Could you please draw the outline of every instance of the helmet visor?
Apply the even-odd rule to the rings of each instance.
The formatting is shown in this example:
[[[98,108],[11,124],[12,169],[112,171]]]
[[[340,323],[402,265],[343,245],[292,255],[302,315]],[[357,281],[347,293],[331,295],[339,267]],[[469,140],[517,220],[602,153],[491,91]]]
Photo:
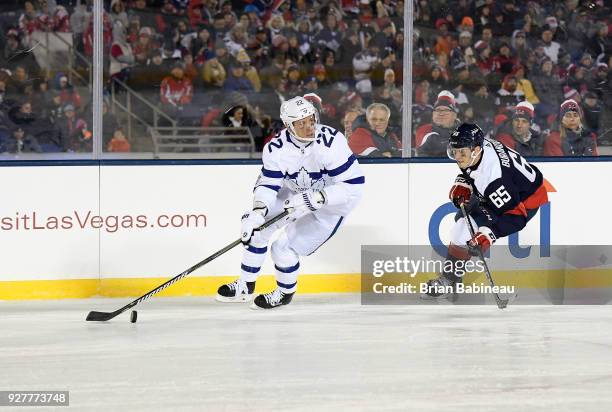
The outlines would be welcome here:
[[[459,147],[461,148],[451,146],[451,144],[450,143],[447,147],[447,156],[452,160],[457,161],[458,159],[462,159],[467,157],[471,157],[472,153],[472,147]]]

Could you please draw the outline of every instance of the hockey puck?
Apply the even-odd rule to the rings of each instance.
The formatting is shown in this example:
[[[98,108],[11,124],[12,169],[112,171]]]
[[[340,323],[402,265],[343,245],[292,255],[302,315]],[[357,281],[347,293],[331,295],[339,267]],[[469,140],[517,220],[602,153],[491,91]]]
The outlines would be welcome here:
[[[132,310],[130,319],[131,323],[136,323],[137,319],[137,311],[133,311]]]

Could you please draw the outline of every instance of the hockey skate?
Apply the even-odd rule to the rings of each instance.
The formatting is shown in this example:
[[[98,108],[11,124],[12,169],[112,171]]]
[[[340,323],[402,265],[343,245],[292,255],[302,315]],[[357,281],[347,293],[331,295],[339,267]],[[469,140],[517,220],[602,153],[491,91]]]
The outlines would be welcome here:
[[[450,300],[454,302],[457,297],[455,291],[455,285],[459,282],[454,282],[450,279],[443,275],[441,275],[437,278],[433,279],[427,281],[427,291],[420,296],[422,300],[439,300],[446,299]]]
[[[238,278],[236,281],[219,287],[216,300],[220,302],[230,303],[243,302],[248,302],[252,299],[255,287],[255,282],[247,282]]]
[[[270,309],[281,306],[286,305],[290,303],[293,297],[294,293],[284,293],[278,288],[273,291],[269,293],[256,296],[251,307],[253,309]]]

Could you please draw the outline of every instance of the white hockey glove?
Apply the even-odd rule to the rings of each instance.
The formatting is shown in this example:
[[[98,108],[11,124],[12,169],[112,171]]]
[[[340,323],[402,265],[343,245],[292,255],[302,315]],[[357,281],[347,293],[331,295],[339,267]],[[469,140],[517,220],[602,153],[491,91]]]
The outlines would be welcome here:
[[[291,214],[297,213],[295,214],[303,215],[309,211],[312,212],[319,210],[326,202],[324,192],[309,190],[304,192],[293,195],[293,196],[285,201],[284,208],[286,210]]]
[[[245,246],[248,245],[253,235],[258,228],[265,223],[265,216],[268,210],[266,206],[261,202],[256,201],[254,205],[252,210],[248,211],[242,216],[241,223],[241,241]]]

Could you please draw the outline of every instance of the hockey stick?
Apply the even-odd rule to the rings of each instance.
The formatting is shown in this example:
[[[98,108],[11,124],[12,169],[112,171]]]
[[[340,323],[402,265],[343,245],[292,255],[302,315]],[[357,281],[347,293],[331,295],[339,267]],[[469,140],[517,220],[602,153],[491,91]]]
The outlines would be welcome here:
[[[107,321],[130,309],[145,300],[165,289],[188,275],[199,268],[217,258],[241,243],[241,239],[237,239],[231,243],[215,253],[159,286],[117,310],[113,312],[106,312],[90,311],[86,318],[86,321]],[[257,229],[259,230],[263,230],[287,216],[289,213],[286,209],[285,211],[266,222]]]
[[[477,247],[478,253],[481,260],[484,266],[486,276],[492,288],[496,286],[495,285],[482,251],[481,247]],[[466,212],[465,208],[464,203],[461,203],[460,206],[463,216],[466,221],[472,238],[476,237],[475,236],[475,232],[469,217]],[[509,299],[501,299],[499,295],[495,292],[493,292],[498,308],[502,309],[506,308],[509,301]]]

